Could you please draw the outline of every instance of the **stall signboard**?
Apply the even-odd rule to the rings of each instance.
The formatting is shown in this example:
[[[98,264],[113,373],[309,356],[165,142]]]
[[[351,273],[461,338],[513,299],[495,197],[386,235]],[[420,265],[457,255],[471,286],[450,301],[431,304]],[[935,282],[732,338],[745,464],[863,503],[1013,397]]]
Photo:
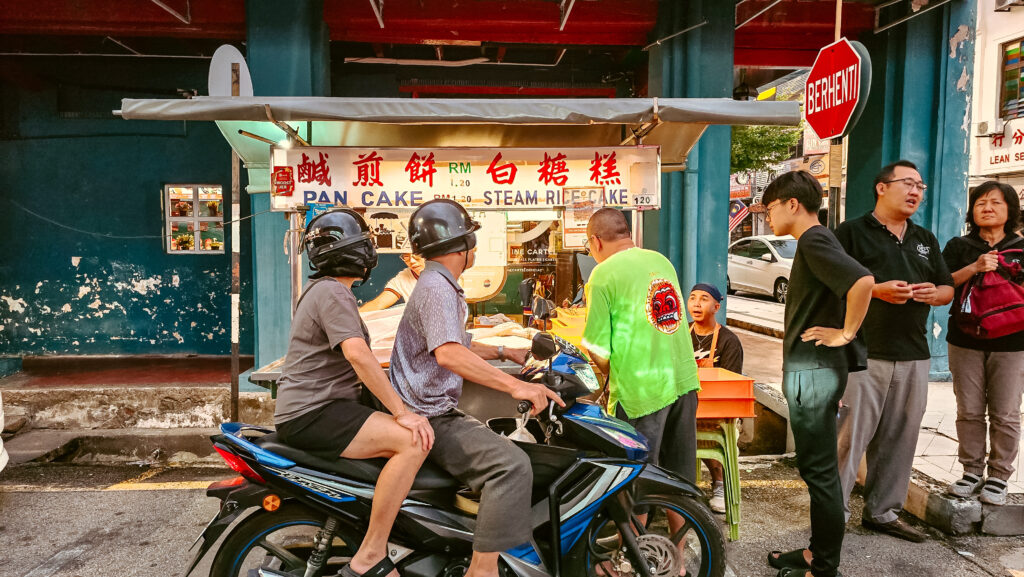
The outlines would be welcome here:
[[[428,149],[394,148],[310,147],[286,148],[274,146],[272,150],[271,184],[272,210],[290,211],[316,203],[380,210],[412,209],[430,200],[441,198],[456,200],[471,210],[515,210],[548,209],[567,206],[566,190],[596,187],[603,188],[601,205],[623,208],[658,208],[660,204],[660,153],[656,146],[572,148],[436,148]]]

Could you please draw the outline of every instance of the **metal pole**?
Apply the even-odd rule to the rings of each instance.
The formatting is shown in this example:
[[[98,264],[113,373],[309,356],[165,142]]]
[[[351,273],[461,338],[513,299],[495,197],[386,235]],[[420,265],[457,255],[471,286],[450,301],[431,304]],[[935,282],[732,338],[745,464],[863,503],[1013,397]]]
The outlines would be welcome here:
[[[237,422],[239,418],[239,324],[240,290],[240,162],[238,154],[232,148],[231,165],[232,178],[231,193],[231,234],[231,380],[230,403],[230,420]],[[240,72],[239,63],[232,63],[232,96],[239,96]]]
[[[301,230],[302,224],[300,220],[301,213],[297,212],[288,212],[289,224],[288,241],[289,259],[291,274],[291,308],[293,316],[301,295],[302,285],[301,255],[299,253],[298,248],[301,241]]]
[[[843,147],[843,137],[831,139],[829,153],[829,183],[828,216],[827,224],[829,229],[835,230],[839,223],[840,199],[843,176],[842,171]],[[838,42],[841,37],[842,9],[842,0],[836,0],[836,10],[834,36],[834,41]]]

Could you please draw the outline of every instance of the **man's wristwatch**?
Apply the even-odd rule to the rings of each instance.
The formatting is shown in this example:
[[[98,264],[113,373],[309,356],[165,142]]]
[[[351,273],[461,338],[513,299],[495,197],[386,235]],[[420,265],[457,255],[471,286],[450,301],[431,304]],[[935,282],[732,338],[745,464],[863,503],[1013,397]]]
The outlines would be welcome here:
[[[498,345],[497,348],[498,360],[504,362],[506,359],[504,352],[505,347],[503,346],[505,345]]]

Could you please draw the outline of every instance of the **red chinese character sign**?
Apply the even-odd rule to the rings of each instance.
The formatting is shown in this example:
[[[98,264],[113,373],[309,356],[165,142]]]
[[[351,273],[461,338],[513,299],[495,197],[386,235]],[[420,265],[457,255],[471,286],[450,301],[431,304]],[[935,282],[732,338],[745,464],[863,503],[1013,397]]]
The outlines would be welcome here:
[[[321,204],[380,210],[412,209],[432,199],[443,198],[455,200],[472,210],[519,210],[560,208],[572,203],[565,192],[582,188],[602,190],[602,198],[593,199],[598,206],[647,209],[660,207],[660,159],[658,147],[638,146],[634,147],[548,148],[435,148],[431,149],[326,147],[272,148],[272,209],[278,211],[294,210],[296,206]]]
[[[867,101],[871,78],[871,66],[867,50],[861,43],[844,38],[821,49],[806,79],[804,107],[805,120],[820,140],[844,137],[855,125]]]

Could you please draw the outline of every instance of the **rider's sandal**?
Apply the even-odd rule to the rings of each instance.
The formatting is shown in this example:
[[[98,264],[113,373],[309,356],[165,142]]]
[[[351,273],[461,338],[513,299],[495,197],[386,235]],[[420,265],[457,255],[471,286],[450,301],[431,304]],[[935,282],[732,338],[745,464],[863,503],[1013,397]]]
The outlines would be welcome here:
[[[947,489],[947,493],[954,496],[963,498],[970,497],[982,485],[983,481],[981,477],[972,473],[964,472],[962,478],[950,485]]]
[[[385,556],[382,560],[361,575],[351,568],[350,564],[345,564],[337,575],[340,577],[385,577],[395,570],[395,566],[389,557]]]
[[[803,553],[804,549],[800,548],[789,552],[773,551],[768,555],[768,564],[772,567],[777,569],[790,568],[802,569],[806,570],[810,568],[806,561]]]

